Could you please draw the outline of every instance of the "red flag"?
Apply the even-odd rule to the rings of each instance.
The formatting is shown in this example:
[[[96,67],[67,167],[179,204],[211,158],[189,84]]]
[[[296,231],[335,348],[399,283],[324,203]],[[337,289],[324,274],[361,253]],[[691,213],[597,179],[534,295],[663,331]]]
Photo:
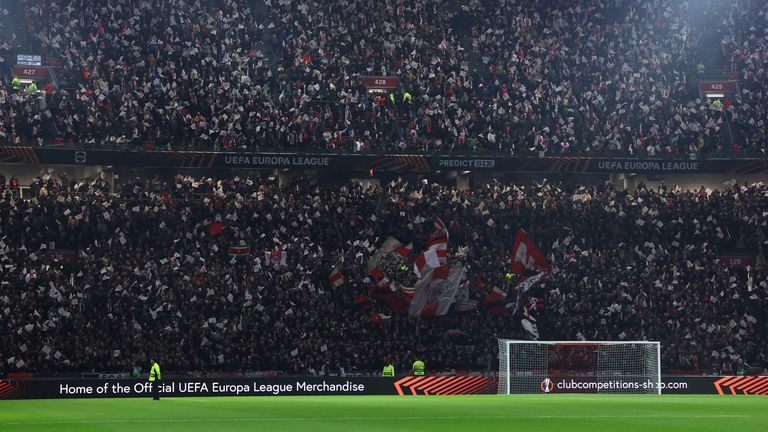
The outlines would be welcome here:
[[[524,230],[520,229],[517,233],[512,249],[512,257],[511,272],[517,274],[523,274],[526,270],[543,271],[548,271],[548,264],[544,254],[534,243]]]
[[[488,305],[502,301],[507,297],[506,291],[495,286],[492,291],[488,293],[482,302],[483,305]]]
[[[369,291],[372,298],[376,300],[386,302],[389,308],[396,311],[404,311],[408,310],[408,300],[400,296],[390,288],[390,285],[380,285],[369,285]]]
[[[354,299],[355,305],[361,309],[361,310],[366,311],[370,310],[372,308],[371,299],[369,296],[365,295],[358,295],[354,297]]]
[[[414,261],[414,272],[420,277],[424,272],[430,268],[437,268],[447,264],[448,250],[448,232],[446,227],[440,218],[437,218],[434,224],[435,230],[433,235],[427,245],[427,250],[418,255]]]
[[[482,291],[486,286],[484,282],[482,280],[479,275],[476,275],[474,281],[474,286],[476,290],[480,290]]]
[[[383,325],[383,321],[391,318],[391,316],[380,313],[372,313],[371,317],[370,319],[373,324],[381,327]]]
[[[495,316],[507,314],[510,311],[507,305],[500,305],[502,306],[495,307],[488,310],[488,315]]]
[[[217,236],[222,234],[223,230],[223,223],[219,222],[214,222],[216,223],[212,223],[209,227],[209,235],[212,236]]]
[[[339,269],[334,268],[329,278],[330,283],[335,287],[337,287],[343,284],[344,283],[344,279],[342,275],[338,270]]]
[[[381,326],[382,322],[382,318],[378,315],[380,314],[373,313],[375,314],[372,314],[370,319],[372,324],[379,326]]]

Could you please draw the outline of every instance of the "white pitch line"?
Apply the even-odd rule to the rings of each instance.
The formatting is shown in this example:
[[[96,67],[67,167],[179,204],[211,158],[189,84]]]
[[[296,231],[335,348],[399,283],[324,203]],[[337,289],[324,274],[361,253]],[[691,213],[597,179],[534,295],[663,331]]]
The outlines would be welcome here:
[[[588,415],[580,416],[558,415],[543,415],[539,416],[529,415],[522,416],[518,415],[502,416],[441,416],[365,417],[361,416],[353,417],[268,417],[246,418],[198,418],[176,419],[132,419],[53,421],[17,422],[0,423],[0,425],[54,425],[77,424],[110,424],[133,423],[180,423],[203,422],[244,422],[309,421],[360,421],[373,420],[377,421],[386,420],[454,420],[511,419],[624,419],[655,418],[673,418],[677,419],[690,418],[706,418],[710,419],[725,418],[764,418],[768,416],[731,414],[717,415],[701,415],[691,416],[669,415]]]
[[[212,403],[212,401],[200,399],[192,398],[186,398],[188,399],[183,401],[185,402],[204,403]],[[180,399],[175,399],[177,400],[179,400]],[[174,399],[170,399],[173,400],[175,400]]]

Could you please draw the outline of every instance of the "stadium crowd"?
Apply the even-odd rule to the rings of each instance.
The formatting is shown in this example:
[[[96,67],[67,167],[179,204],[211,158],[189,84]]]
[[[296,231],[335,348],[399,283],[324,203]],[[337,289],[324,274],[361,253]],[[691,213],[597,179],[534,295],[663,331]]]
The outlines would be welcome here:
[[[739,6],[732,3],[722,18],[721,27],[725,32],[721,46],[722,56],[729,62],[733,71],[739,72],[742,88],[738,109],[729,106],[729,112],[735,123],[745,135],[747,148],[765,149],[766,133],[766,123],[768,119],[766,87],[768,89],[768,29],[768,4],[761,1],[749,1]]]
[[[544,340],[661,340],[663,369],[731,374],[768,366],[768,269],[764,258],[768,235],[768,186],[734,184],[719,190],[683,191],[676,187],[620,189],[610,185],[583,187],[546,183],[481,185],[465,190],[433,183],[396,180],[373,189],[350,183],[323,185],[302,181],[281,190],[273,178],[214,178],[130,179],[112,187],[100,178],[87,183],[44,175],[35,180],[26,199],[19,198],[18,187],[0,175],[0,370],[40,372],[127,371],[156,354],[167,371],[239,372],[272,370],[296,374],[376,373],[388,358],[402,372],[418,354],[431,370],[495,370],[495,337],[528,338],[517,314],[491,314],[482,302],[494,288],[507,290],[511,243],[518,228],[524,228],[550,259],[551,270],[542,290],[544,308],[538,312],[538,328]],[[448,228],[450,261],[463,262],[468,270],[461,301],[444,317],[413,319],[370,293],[365,262],[389,235],[422,250],[430,237],[434,217],[440,217]],[[723,255],[752,254],[757,260],[749,270],[725,265]],[[343,280],[330,278],[335,269]]]
[[[765,4],[756,0],[729,9],[721,24],[723,59],[734,63],[744,80],[744,92],[718,106],[697,98],[698,47],[687,4],[670,0],[622,1],[550,1],[500,0],[463,2],[386,0],[287,1],[275,0],[264,2],[272,16],[256,15],[255,8],[262,0],[177,0],[149,1],[24,0],[27,26],[45,48],[64,59],[64,71],[74,77],[78,88],[46,91],[42,97],[6,88],[0,96],[0,133],[7,139],[36,143],[53,140],[96,146],[214,147],[220,149],[310,148],[349,151],[495,151],[509,154],[593,152],[645,156],[678,155],[683,157],[765,150],[765,134]],[[399,76],[402,88],[393,94],[369,95],[359,77],[366,75]],[[738,126],[746,131],[743,142],[731,143],[723,129]],[[267,53],[276,53],[275,67],[264,61]]]

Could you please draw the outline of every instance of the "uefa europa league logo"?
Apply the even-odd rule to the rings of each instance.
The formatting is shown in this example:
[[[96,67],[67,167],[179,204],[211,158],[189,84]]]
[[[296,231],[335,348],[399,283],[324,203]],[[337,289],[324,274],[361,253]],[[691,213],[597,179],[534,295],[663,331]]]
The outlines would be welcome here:
[[[543,393],[549,393],[553,391],[554,387],[554,383],[549,378],[546,378],[540,383],[540,387]]]

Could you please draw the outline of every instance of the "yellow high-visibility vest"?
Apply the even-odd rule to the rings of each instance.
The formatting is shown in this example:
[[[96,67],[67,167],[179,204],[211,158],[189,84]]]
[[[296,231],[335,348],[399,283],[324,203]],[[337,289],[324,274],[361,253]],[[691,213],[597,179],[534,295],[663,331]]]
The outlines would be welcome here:
[[[149,376],[149,381],[152,382],[156,381],[161,379],[161,373],[159,365],[156,361],[152,366],[151,369]]]
[[[420,360],[416,360],[413,364],[413,374],[416,375],[424,375],[425,373],[425,366],[424,362]]]
[[[387,364],[383,369],[382,373],[382,377],[394,377],[395,373],[393,364]]]

